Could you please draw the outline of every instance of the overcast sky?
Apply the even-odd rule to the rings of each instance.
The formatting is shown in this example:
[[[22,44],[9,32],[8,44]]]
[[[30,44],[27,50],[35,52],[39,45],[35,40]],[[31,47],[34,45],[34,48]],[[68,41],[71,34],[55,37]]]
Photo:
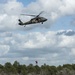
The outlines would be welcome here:
[[[0,64],[5,64],[6,62],[10,62],[12,63],[17,60],[19,62],[22,64],[26,64],[27,65],[31,63],[35,65],[35,61],[37,60],[39,65],[43,65],[45,63],[49,65],[56,65],[70,64],[75,63],[75,16],[75,0],[0,0]],[[20,26],[18,25],[18,21],[19,17],[23,22],[25,22],[31,19],[33,17],[23,16],[19,15],[23,13],[28,14],[36,14],[36,15],[40,13],[42,11],[44,11],[42,15],[41,13],[41,16],[45,17],[49,20],[43,24],[39,23],[41,24],[28,25],[25,27]]]

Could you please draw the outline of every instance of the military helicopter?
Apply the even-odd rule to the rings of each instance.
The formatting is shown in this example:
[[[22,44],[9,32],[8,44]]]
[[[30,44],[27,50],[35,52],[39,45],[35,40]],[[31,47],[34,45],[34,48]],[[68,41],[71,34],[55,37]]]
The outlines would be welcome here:
[[[21,14],[22,15],[31,16],[35,17],[33,18],[27,22],[23,23],[19,18],[18,22],[19,20],[19,25],[26,27],[24,26],[31,24],[42,23],[43,25],[43,22],[47,21],[47,19],[43,17],[39,16],[43,13],[43,11],[41,12],[37,15],[33,15]]]

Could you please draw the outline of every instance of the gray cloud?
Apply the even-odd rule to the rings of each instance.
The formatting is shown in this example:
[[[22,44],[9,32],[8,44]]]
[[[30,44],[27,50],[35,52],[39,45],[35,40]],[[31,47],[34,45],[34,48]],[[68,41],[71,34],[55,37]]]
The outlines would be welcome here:
[[[58,32],[57,35],[63,35],[61,34],[69,36],[75,35],[75,31],[71,30],[68,31],[64,30],[65,31]]]
[[[38,32],[29,33],[24,35],[24,34],[19,33],[7,32],[3,32],[3,36],[1,32],[0,36],[4,39],[1,39],[0,44],[1,45],[3,46],[0,46],[4,48],[0,48],[1,49],[0,53],[2,52],[2,55],[0,54],[0,58],[3,59],[1,58],[6,59],[7,57],[7,61],[11,61],[12,62],[16,60],[20,61],[20,63],[24,63],[24,59],[25,60],[27,65],[28,63],[26,62],[30,62],[29,63],[34,61],[37,60],[39,61],[39,65],[41,65],[43,62],[44,60],[44,63],[57,65],[65,63],[72,63],[74,61],[74,57],[72,56],[75,56],[74,50],[75,48],[74,46],[75,42],[74,37],[75,39],[75,35],[65,35],[66,32],[70,32],[72,30],[68,30],[64,32],[64,36],[63,34],[62,34],[58,36],[58,35],[56,34],[61,33],[64,31],[60,32],[62,31],[53,32],[55,31],[49,31],[44,33]],[[5,63],[3,60],[2,61]],[[74,32],[73,30],[72,32]],[[4,47],[5,45],[5,49]]]
[[[55,65],[57,65],[67,63],[72,63],[74,62],[75,50],[75,31],[71,30],[66,30],[68,31],[63,30],[59,31],[45,31],[44,33],[40,32],[24,32],[24,31],[33,29],[37,27],[38,28],[48,28],[59,18],[66,15],[74,15],[75,7],[75,1],[73,0],[69,1],[71,0],[46,0],[48,1],[42,0],[37,0],[36,2],[32,2],[32,3],[25,7],[24,7],[22,3],[18,2],[15,0],[7,0],[7,2],[3,3],[1,1],[0,6],[1,10],[0,13],[0,63],[6,63],[4,62],[9,61],[13,63],[16,59],[17,60],[21,63],[27,63],[25,64],[32,63],[36,60],[38,60],[40,65],[44,63]],[[18,26],[18,18],[20,18],[23,20],[21,21],[26,21],[30,19],[32,17],[28,17],[20,16],[21,13],[36,14],[37,14],[43,10],[46,12],[41,15],[48,18],[48,21],[42,25],[30,25],[25,28],[20,26]],[[34,10],[31,9],[33,8]],[[42,7],[42,10],[41,9]]]

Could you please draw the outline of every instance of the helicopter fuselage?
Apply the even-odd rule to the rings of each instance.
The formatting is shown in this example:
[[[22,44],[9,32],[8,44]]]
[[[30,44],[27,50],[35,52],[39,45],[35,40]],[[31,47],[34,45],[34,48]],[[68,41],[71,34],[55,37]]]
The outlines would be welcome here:
[[[22,25],[20,26],[31,24],[40,23],[44,24],[42,23],[48,20],[47,19],[43,17],[42,17],[39,15],[43,13],[43,11],[41,12],[37,15],[28,15],[26,16],[31,16],[35,17],[26,22],[22,22],[19,18],[18,22],[19,20],[19,25]],[[26,14],[22,14],[20,15],[24,15]]]
[[[40,23],[41,22],[42,23],[46,21],[47,21],[47,19],[43,17],[35,17],[37,18],[33,18],[29,21],[32,23]]]
[[[25,25],[38,23],[42,23],[43,25],[43,22],[47,21],[47,19],[43,17],[38,17],[36,18],[32,18],[30,21],[23,23]]]

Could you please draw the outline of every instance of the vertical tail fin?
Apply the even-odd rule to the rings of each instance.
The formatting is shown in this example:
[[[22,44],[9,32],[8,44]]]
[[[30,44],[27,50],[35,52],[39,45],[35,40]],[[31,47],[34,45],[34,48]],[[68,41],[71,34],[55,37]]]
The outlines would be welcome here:
[[[23,25],[23,23],[19,18],[18,22],[19,20],[19,25]]]

